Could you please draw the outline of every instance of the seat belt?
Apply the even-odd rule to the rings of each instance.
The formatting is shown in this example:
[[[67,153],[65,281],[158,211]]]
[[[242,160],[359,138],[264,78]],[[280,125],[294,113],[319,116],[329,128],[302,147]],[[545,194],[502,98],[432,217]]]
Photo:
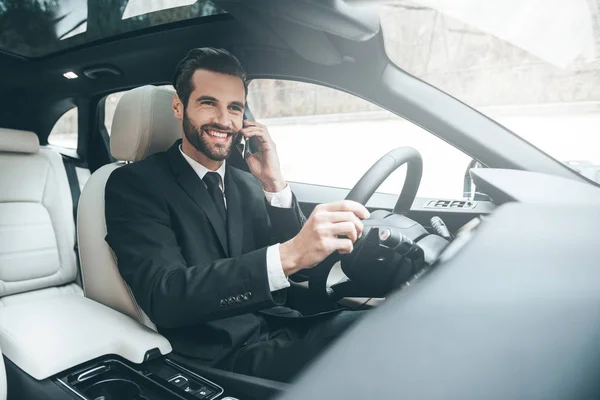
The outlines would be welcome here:
[[[63,162],[66,171],[71,194],[73,205],[73,209],[72,211],[75,224],[75,229],[77,229],[77,211],[78,203],[81,192],[77,175],[75,163],[69,158],[63,157]]]
[[[66,172],[67,176],[72,199],[73,207],[72,211],[75,225],[75,235],[74,250],[76,255],[76,259],[78,271],[77,278],[78,283],[81,284],[81,276],[78,247],[77,224],[77,216],[78,204],[81,192],[78,179],[76,170],[76,166],[74,160],[68,157],[63,156],[63,162]]]

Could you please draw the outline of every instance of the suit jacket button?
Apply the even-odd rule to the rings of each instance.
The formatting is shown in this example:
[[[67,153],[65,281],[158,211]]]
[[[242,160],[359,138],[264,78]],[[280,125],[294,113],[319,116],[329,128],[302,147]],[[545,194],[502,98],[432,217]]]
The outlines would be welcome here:
[[[249,291],[248,293],[247,291],[247,295],[250,300],[253,296],[252,292]]]
[[[243,301],[244,300],[243,295],[237,295],[235,299],[236,302],[239,303]]]
[[[220,307],[226,307],[228,304],[226,300],[224,299],[223,298],[220,302]]]
[[[227,299],[227,303],[230,305],[234,305],[236,302],[235,303],[235,298],[232,296]]]

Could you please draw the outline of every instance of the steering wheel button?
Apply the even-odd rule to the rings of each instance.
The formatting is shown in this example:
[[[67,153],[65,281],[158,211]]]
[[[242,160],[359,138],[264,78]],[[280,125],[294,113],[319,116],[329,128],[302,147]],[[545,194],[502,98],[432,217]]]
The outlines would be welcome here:
[[[379,240],[383,242],[387,240],[391,235],[391,231],[389,229],[385,228],[386,229],[380,229],[379,232]]]

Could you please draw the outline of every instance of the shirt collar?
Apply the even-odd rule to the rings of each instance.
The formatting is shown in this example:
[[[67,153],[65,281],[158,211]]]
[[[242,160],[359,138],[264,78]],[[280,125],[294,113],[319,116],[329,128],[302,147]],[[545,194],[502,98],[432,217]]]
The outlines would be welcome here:
[[[207,172],[217,172],[221,178],[220,183],[220,188],[224,193],[224,180],[226,168],[226,162],[224,161],[217,171],[212,171],[207,168],[201,164],[184,153],[181,146],[180,144],[179,150],[184,158],[193,169],[199,177],[201,179],[203,179]]]

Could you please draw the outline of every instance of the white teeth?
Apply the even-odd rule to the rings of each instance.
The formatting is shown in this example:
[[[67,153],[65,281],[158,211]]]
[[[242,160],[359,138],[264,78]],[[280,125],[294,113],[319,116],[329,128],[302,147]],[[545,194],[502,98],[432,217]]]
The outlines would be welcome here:
[[[226,138],[228,135],[226,133],[222,133],[214,131],[208,131],[208,133],[212,136],[218,137],[221,138]]]

